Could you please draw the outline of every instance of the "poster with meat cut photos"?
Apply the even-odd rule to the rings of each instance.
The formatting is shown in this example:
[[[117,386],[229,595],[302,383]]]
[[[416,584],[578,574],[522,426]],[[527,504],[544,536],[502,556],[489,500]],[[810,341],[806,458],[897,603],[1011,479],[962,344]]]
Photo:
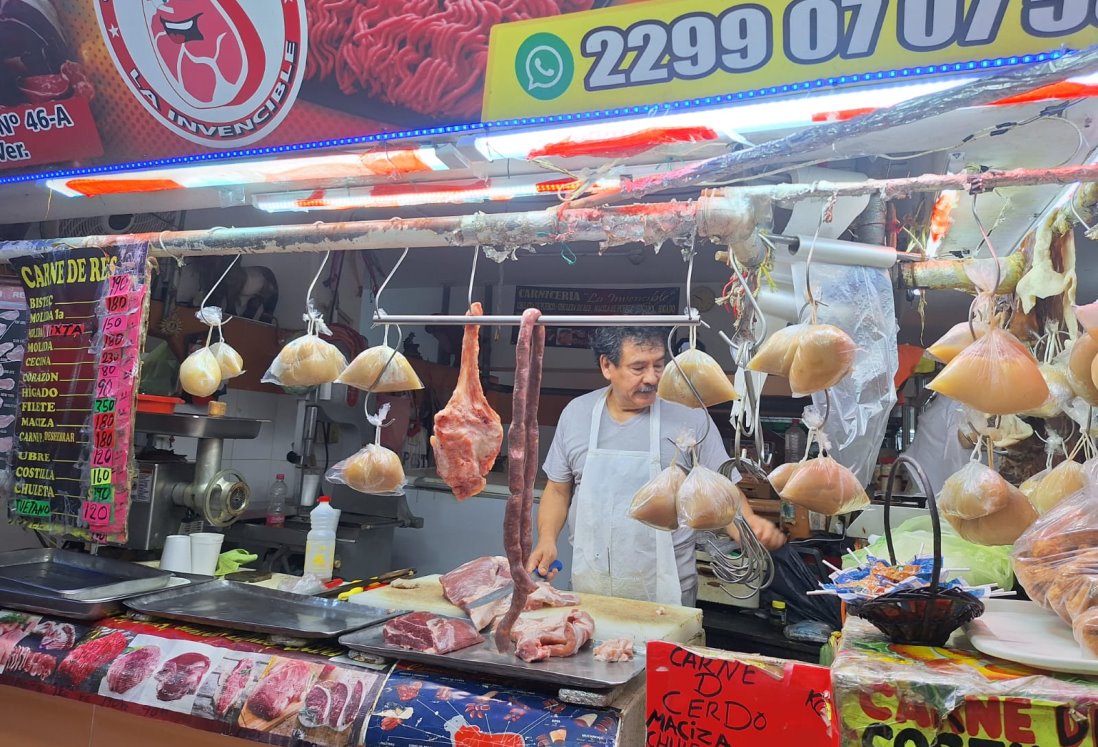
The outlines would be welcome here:
[[[380,694],[366,729],[365,743],[374,747],[420,747],[428,745],[445,745],[449,747],[526,747],[530,745],[550,745],[554,747],[604,747],[618,744],[619,714],[615,710],[570,705],[543,694],[448,676],[437,671],[401,664],[393,671]]]
[[[258,656],[242,652],[222,651],[222,656],[217,666],[204,681],[195,698],[191,713],[205,719],[235,722],[239,716],[239,712],[262,672],[266,669],[269,660],[268,656]]]
[[[7,468],[13,448],[18,416],[18,395],[22,359],[24,355],[27,332],[28,308],[22,288],[17,285],[0,285],[0,473]]]
[[[0,680],[6,684],[17,684],[23,681],[50,682],[60,663],[89,631],[89,627],[72,622],[54,619],[38,618],[33,627],[28,627],[26,635],[14,645],[9,654]]]
[[[220,663],[223,653],[221,649],[187,641],[173,641],[145,635],[135,637],[127,652],[115,659],[101,685],[99,694],[109,697],[123,699],[130,703],[185,714],[192,713],[198,692],[215,667]]]
[[[0,609],[0,676],[5,670],[8,659],[17,645],[34,630],[41,619],[39,616],[28,613]]]

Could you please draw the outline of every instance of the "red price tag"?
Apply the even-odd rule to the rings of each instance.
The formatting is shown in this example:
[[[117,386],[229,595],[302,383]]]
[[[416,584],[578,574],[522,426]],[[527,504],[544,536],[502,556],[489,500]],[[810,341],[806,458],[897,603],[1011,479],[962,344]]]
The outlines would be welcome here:
[[[120,348],[126,345],[127,339],[127,334],[120,332],[118,333],[109,333],[103,335],[104,348]]]
[[[108,316],[104,321],[102,329],[105,333],[109,334],[122,332],[126,330],[128,325],[128,316],[116,314]]]
[[[116,414],[112,412],[104,412],[93,415],[93,430],[98,433],[104,431],[113,431],[115,428]]]
[[[93,434],[93,446],[97,449],[114,449],[116,441],[116,432],[113,428],[109,430],[96,430]]]
[[[117,380],[111,380],[101,379],[96,382],[96,388],[95,393],[97,398],[108,398],[113,397],[117,389]]]
[[[109,290],[110,294],[117,294],[126,293],[132,289],[133,281],[133,276],[122,274],[124,275],[114,275],[109,278]]]
[[[110,503],[100,503],[89,501],[83,501],[81,511],[81,517],[92,527],[109,525],[111,518],[113,509]]]
[[[91,463],[94,467],[109,467],[113,466],[114,456],[112,449],[108,448],[93,448]]]
[[[119,363],[123,360],[124,351],[120,349],[115,349],[117,350],[103,351],[100,356],[100,364]]]

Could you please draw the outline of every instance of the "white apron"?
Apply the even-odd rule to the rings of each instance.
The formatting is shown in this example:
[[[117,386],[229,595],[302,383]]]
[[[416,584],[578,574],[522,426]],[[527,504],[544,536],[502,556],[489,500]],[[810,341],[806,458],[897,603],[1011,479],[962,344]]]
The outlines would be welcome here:
[[[650,410],[649,451],[625,451],[598,448],[598,433],[606,400],[604,395],[594,409],[582,480],[573,498],[569,519],[572,524],[573,563],[572,578],[574,591],[676,605],[681,604],[681,589],[671,533],[654,529],[627,516],[634,493],[660,472],[660,404],[658,398]]]

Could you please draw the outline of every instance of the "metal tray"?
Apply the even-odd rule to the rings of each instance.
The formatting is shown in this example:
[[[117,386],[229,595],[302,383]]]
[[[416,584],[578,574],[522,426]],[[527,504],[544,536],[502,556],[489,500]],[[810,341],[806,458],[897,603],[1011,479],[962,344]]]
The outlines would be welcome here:
[[[123,602],[129,609],[152,616],[202,624],[211,624],[231,629],[302,638],[333,638],[345,633],[391,619],[405,611],[377,609],[328,599],[323,599],[223,580],[216,580],[190,587],[168,590],[127,599]]]
[[[122,599],[129,595],[125,594],[90,600],[76,600],[63,597],[40,594],[24,589],[0,585],[0,607],[61,617],[81,621],[96,621],[117,614],[123,610]],[[169,587],[184,585],[190,583],[186,578],[170,578]]]
[[[30,549],[0,553],[0,584],[7,588],[21,588],[43,595],[57,596],[73,600],[87,601],[149,592],[166,587],[171,579],[170,572],[123,561],[75,552],[53,549]]]
[[[338,643],[352,650],[386,658],[413,661],[446,669],[510,677],[577,688],[601,690],[625,685],[646,669],[646,658],[639,651],[631,661],[609,663],[596,660],[593,654],[594,643],[589,643],[574,656],[529,663],[517,658],[512,651],[500,653],[490,635],[480,644],[446,654],[433,654],[410,650],[384,642],[382,625],[341,636]]]

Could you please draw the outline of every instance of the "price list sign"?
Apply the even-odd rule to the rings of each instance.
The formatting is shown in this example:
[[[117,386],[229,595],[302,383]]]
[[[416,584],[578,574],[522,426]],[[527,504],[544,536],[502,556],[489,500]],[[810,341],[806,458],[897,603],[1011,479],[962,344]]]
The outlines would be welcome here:
[[[40,531],[71,535],[99,542],[125,543],[129,501],[133,418],[147,290],[146,267],[147,245],[134,243],[103,247],[65,248],[12,261],[25,290],[29,312],[12,466],[15,521]]]

